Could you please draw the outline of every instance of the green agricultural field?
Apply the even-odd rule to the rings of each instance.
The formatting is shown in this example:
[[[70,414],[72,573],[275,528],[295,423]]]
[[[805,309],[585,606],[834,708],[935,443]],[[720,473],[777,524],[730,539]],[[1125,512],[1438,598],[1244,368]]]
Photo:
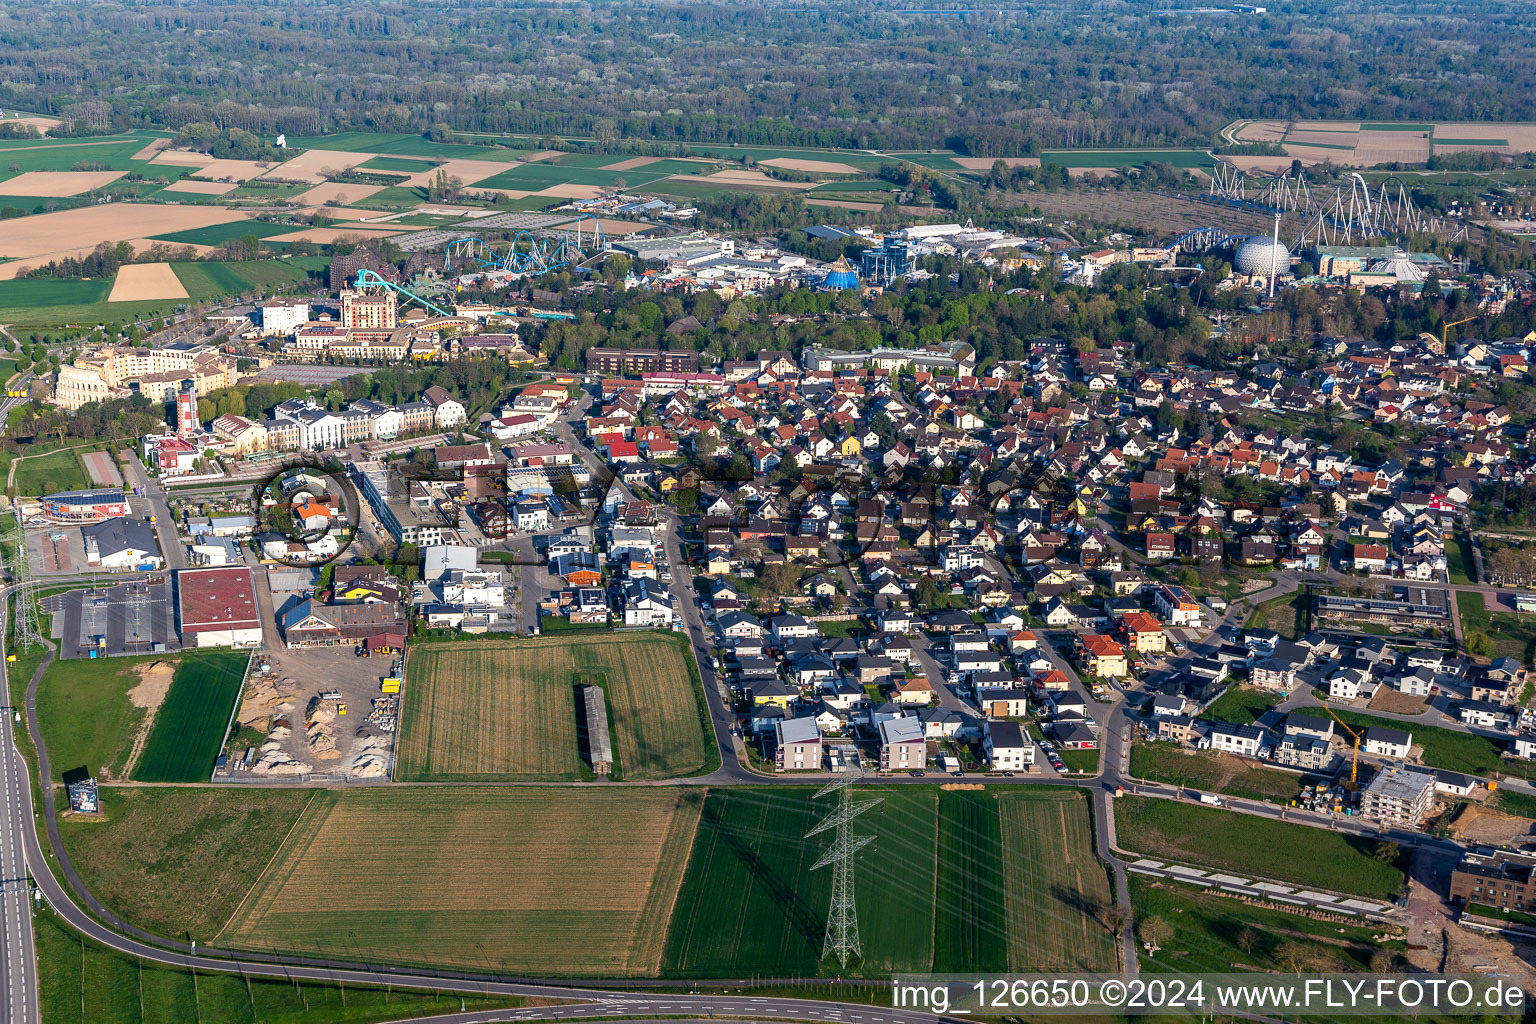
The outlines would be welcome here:
[[[1425,123],[1407,123],[1385,122],[1383,123],[1363,123],[1359,126],[1361,131],[1395,131],[1421,133],[1432,133],[1435,129],[1436,125]]]
[[[1396,899],[1403,884],[1403,872],[1398,865],[1376,859],[1377,840],[1167,799],[1127,796],[1115,801],[1118,846],[1149,856],[1165,858],[1180,863],[1386,900]],[[1276,850],[1287,851],[1284,857],[1273,856]]]
[[[683,147],[688,155],[710,157],[731,161],[782,159],[790,159],[842,163],[870,171],[884,163],[890,163],[909,158],[905,155],[878,155],[856,150],[831,150],[784,147],[740,146],[690,143]]]
[[[499,188],[536,191],[556,186],[570,184],[614,188],[622,180],[626,187],[635,188],[667,176],[667,171],[658,172],[646,167],[623,171],[612,171],[588,167],[568,166],[540,162],[520,165],[477,183],[475,189]]]
[[[825,193],[886,193],[899,191],[899,186],[881,179],[864,179],[845,179],[826,182],[809,191],[816,196]]]
[[[590,684],[604,687],[610,716],[616,770],[632,781],[672,777],[710,770],[716,763],[690,653],[671,634],[571,634],[537,640],[470,640],[414,646],[409,654],[395,777],[406,780],[573,779],[589,777],[580,740],[585,714],[578,714],[577,687]]]
[[[1159,921],[1166,925],[1170,934],[1156,954],[1140,954],[1141,969],[1148,972],[1190,974],[1294,970],[1297,956],[1310,972],[1358,972],[1368,968],[1381,945],[1370,926],[1342,925],[1262,907],[1250,906],[1236,899],[1197,887],[1161,880],[1154,880],[1132,873],[1129,878],[1131,898],[1138,922]]]
[[[83,162],[125,172],[136,168],[157,170],[142,162],[135,162],[130,158],[157,137],[154,133],[135,133],[131,135],[101,138],[58,140],[5,140],[8,144],[0,148],[0,191],[4,193],[4,181],[17,174],[29,171],[70,171]],[[13,163],[19,169],[14,172],[9,170]]]
[[[261,238],[306,230],[308,226],[276,224],[257,221],[235,221],[227,223],[151,236],[152,240],[178,244],[218,246],[234,240],[249,236]]]
[[[326,791],[251,787],[225,788],[102,786],[102,820],[64,817],[59,824],[65,847],[90,891],[129,923],[163,935],[190,934],[206,943],[227,921],[283,843],[300,814],[313,799],[331,800]]]
[[[1226,721],[1244,725],[1254,723],[1265,713],[1281,702],[1280,694],[1249,686],[1239,684],[1231,687],[1219,698],[1210,704],[1199,717],[1205,721]]]
[[[453,996],[405,990],[290,982],[283,979],[245,978],[236,974],[192,973],[133,959],[84,939],[46,910],[35,917],[40,1009],[46,1024],[184,1024],[195,1021],[259,1024],[364,1024],[452,1013],[520,1006],[520,997]]]
[[[367,170],[394,171],[412,173],[432,170],[437,164],[429,160],[394,157],[375,157],[360,165],[360,169]]]
[[[172,264],[174,270],[193,301],[204,301],[238,295],[264,288],[299,285],[318,280],[328,263],[327,257],[308,256],[226,263],[204,261]]]
[[[1046,152],[1041,154],[1041,163],[1063,165],[1070,169],[1085,168],[1102,168],[1139,167],[1155,162],[1182,168],[1209,168],[1214,166],[1216,160],[1205,150],[1181,149],[1145,149],[1141,150],[1077,150]]]
[[[884,800],[859,818],[859,830],[876,838],[859,863],[859,913],[866,959],[862,972],[1019,970],[1038,968],[1114,969],[1113,941],[1099,919],[1111,899],[1106,871],[1094,855],[1087,801],[1079,792],[1053,789],[950,791],[888,786],[864,792]],[[734,976],[745,972],[814,973],[820,953],[830,882],[821,872],[807,872],[819,848],[800,839],[827,811],[810,788],[733,787],[710,792],[670,930],[664,973],[682,976]]]
[[[1239,758],[1210,751],[1186,752],[1172,743],[1138,742],[1132,747],[1131,774],[1140,779],[1163,782],[1250,799],[1287,803],[1298,796],[1302,777],[1291,773],[1256,767]]]
[[[327,136],[305,137],[289,137],[289,147],[296,149],[319,149],[344,152],[367,152],[390,156],[431,158],[441,160],[453,158],[466,159],[511,160],[532,151],[524,149],[433,142],[419,135],[355,132]]]
[[[67,449],[21,458],[15,465],[13,483],[16,494],[32,496],[64,490],[84,489],[91,485],[89,477],[80,461],[77,450]]]
[[[182,656],[133,774],[136,780],[150,782],[200,782],[208,780],[225,736],[249,657],[245,652],[222,651]]]

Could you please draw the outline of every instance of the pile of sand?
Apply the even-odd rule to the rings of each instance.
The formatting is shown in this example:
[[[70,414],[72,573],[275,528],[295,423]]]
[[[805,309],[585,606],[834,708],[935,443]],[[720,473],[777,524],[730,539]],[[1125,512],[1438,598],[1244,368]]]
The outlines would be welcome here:
[[[128,698],[134,707],[152,710],[158,709],[167,693],[174,675],[175,665],[169,662],[158,661],[136,666],[134,670],[141,681],[128,692]]]

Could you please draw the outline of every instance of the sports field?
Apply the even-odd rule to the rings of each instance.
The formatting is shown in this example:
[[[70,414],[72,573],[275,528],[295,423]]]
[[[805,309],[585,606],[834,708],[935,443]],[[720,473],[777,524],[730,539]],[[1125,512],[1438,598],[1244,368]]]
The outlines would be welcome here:
[[[584,777],[576,687],[595,683],[606,690],[617,770],[630,780],[666,778],[706,769],[712,747],[704,732],[699,695],[685,649],[670,635],[654,633],[604,634],[531,640],[483,640],[413,645],[408,660],[396,777],[403,780],[576,779]]]
[[[318,796],[306,809],[277,855],[217,939],[246,948],[322,954],[343,948],[357,958],[568,975],[654,975],[661,965],[668,923],[699,818],[703,791],[676,788],[569,793],[544,789],[471,789],[354,790]]]

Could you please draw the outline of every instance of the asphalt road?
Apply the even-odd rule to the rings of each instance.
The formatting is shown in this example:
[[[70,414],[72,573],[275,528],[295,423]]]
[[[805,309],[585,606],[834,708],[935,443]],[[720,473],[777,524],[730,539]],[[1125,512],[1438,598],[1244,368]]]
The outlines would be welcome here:
[[[23,851],[26,836],[31,833],[30,789],[26,765],[14,745],[13,730],[15,716],[13,707],[0,707],[0,813],[0,951],[5,961],[5,988],[0,1019],[8,1024],[31,1024],[40,1020],[37,968],[32,923],[31,893],[27,880],[27,863]],[[0,657],[0,692],[9,693],[7,663]],[[9,600],[0,601],[0,637],[5,634]]]
[[[142,490],[142,497],[130,500],[148,505],[148,514],[155,516],[154,528],[167,569],[187,569],[186,550],[180,540],[173,520],[163,484],[159,481],[150,478],[146,468],[136,453],[132,453],[128,465],[127,483]]]

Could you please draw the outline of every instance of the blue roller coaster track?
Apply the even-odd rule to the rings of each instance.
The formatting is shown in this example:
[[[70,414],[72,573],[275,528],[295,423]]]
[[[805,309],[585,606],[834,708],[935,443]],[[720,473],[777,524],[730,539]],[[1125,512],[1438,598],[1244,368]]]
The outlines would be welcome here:
[[[450,241],[444,249],[444,270],[483,271],[503,271],[516,274],[539,274],[567,267],[580,266],[608,249],[608,241],[600,222],[590,214],[583,214],[557,232],[550,229],[519,230],[510,242],[488,243],[477,237],[466,237]]]
[[[356,290],[366,292],[382,291],[391,292],[404,297],[408,301],[415,301],[427,309],[441,316],[454,316],[448,311],[408,289],[395,284],[383,278],[374,271],[362,269],[358,273],[354,286]]]
[[[1223,229],[1212,227],[1202,227],[1190,231],[1176,239],[1170,246],[1184,252],[1203,252],[1239,244],[1249,236],[1240,234],[1233,234]]]

